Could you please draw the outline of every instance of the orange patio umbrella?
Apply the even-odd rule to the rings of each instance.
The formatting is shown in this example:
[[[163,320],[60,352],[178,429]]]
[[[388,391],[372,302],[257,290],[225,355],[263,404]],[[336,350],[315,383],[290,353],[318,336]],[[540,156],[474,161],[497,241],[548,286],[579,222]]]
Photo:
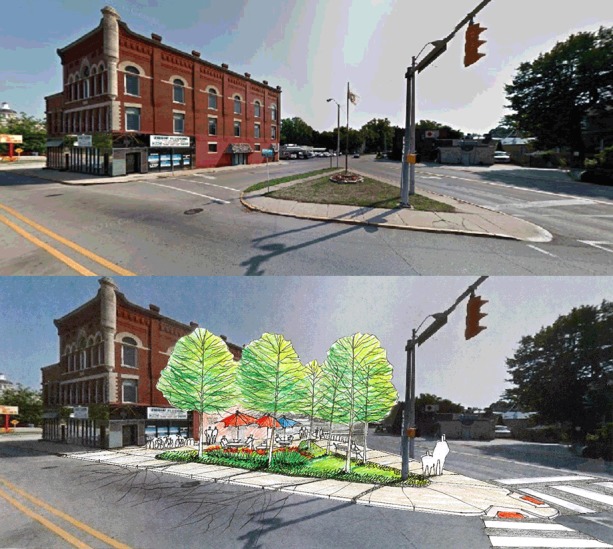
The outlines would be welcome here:
[[[236,410],[236,412],[225,418],[221,420],[225,427],[232,427],[232,426],[237,428],[237,440],[239,437],[239,427],[249,425],[256,424],[258,420],[254,417]]]

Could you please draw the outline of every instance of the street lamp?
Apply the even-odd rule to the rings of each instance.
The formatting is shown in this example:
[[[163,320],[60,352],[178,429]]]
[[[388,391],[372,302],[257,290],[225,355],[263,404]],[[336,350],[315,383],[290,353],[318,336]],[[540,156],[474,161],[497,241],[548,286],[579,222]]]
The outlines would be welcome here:
[[[449,311],[431,314],[424,318],[417,328],[412,330],[412,338],[407,341],[406,352],[407,350],[407,360],[405,394],[405,400],[401,443],[402,465],[401,473],[403,481],[408,478],[409,468],[409,458],[414,459],[415,455],[414,448],[415,426],[415,347],[423,342],[430,337],[443,326],[447,323]],[[423,325],[429,318],[434,318],[435,321],[417,338],[417,334]]]
[[[337,168],[339,168],[340,145],[340,104],[337,102],[332,98],[328,98],[327,101],[328,102],[332,101],[337,104],[337,152],[336,156],[337,160]]]

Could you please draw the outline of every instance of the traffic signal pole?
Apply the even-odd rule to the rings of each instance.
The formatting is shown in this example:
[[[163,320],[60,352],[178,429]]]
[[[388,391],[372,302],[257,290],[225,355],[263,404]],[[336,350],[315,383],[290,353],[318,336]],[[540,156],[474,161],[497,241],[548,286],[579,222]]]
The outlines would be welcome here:
[[[454,29],[448,36],[441,40],[437,40],[427,43],[417,55],[412,57],[412,63],[404,75],[407,80],[407,90],[405,124],[405,140],[403,151],[401,178],[401,207],[410,207],[409,200],[409,195],[415,193],[415,172],[416,154],[415,131],[415,105],[416,101],[415,88],[416,72],[420,72],[446,51],[447,45],[464,25],[471,22],[474,17],[492,0],[484,0],[467,15]],[[417,60],[428,44],[434,45],[434,49],[430,52],[416,65]]]
[[[488,277],[482,276],[462,293],[450,307],[441,313],[435,313],[427,316],[416,329],[412,329],[412,337],[407,342],[405,349],[407,353],[407,362],[405,384],[405,401],[404,406],[401,439],[401,454],[402,458],[401,473],[402,480],[407,480],[409,472],[409,459],[415,459],[415,452],[414,439],[416,434],[415,405],[415,396],[416,360],[415,349],[431,337],[447,323],[449,316],[463,300],[474,294],[476,288],[482,284]],[[421,327],[430,316],[435,320],[420,333],[422,334],[417,335]]]

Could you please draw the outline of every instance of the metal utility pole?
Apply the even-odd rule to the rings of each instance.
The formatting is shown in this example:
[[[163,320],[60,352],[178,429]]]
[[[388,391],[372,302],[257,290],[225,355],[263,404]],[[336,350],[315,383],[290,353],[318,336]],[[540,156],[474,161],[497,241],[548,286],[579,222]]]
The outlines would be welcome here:
[[[328,98],[327,102],[333,101],[337,106],[337,155],[336,153],[337,161],[337,168],[339,167],[340,147],[340,104],[335,100],[332,98]]]
[[[415,194],[415,171],[414,167],[416,160],[415,133],[415,105],[416,101],[415,90],[415,81],[416,73],[423,70],[447,50],[447,45],[459,30],[467,23],[471,22],[475,15],[481,11],[492,0],[484,0],[462,20],[446,38],[427,43],[417,55],[412,57],[412,63],[405,75],[407,82],[406,117],[405,124],[405,145],[403,150],[401,188],[401,207],[409,207],[409,194]],[[415,62],[429,43],[435,47],[416,66]]]
[[[405,399],[401,440],[401,449],[402,459],[401,476],[402,480],[407,480],[409,472],[409,458],[414,459],[415,455],[414,448],[414,439],[416,434],[415,417],[415,349],[432,336],[447,323],[449,316],[462,301],[474,293],[475,289],[489,277],[483,276],[465,290],[449,308],[442,312],[429,315],[421,322],[417,328],[412,330],[412,337],[407,342],[405,349],[407,353],[407,365],[405,385]],[[417,335],[421,327],[431,316],[434,320],[419,336]]]
[[[349,100],[350,90],[349,83],[348,81],[347,88],[347,125],[346,144],[345,173],[349,172],[348,171],[348,162],[349,140]]]

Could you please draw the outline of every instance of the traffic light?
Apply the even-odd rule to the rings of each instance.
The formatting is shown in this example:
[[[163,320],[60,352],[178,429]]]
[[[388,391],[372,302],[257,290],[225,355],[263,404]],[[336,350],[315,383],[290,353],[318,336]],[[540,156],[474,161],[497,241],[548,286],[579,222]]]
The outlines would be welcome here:
[[[482,57],[486,54],[478,51],[480,46],[487,42],[479,39],[480,34],[487,29],[481,26],[477,23],[470,23],[467,28],[465,38],[465,47],[464,66],[467,67],[478,61]]]
[[[487,328],[484,326],[480,326],[481,319],[488,315],[486,313],[482,313],[480,308],[489,301],[483,299],[479,296],[471,295],[468,301],[467,306],[465,337],[466,340],[473,338]]]

